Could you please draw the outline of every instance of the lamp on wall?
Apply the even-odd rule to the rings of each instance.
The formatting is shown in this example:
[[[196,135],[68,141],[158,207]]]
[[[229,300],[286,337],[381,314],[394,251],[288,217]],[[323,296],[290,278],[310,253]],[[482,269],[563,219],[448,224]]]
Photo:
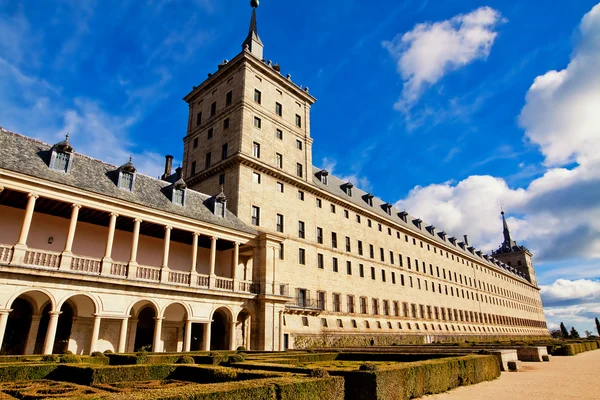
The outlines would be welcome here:
[[[48,244],[52,244],[54,240],[54,239],[53,237],[49,237],[48,240]]]

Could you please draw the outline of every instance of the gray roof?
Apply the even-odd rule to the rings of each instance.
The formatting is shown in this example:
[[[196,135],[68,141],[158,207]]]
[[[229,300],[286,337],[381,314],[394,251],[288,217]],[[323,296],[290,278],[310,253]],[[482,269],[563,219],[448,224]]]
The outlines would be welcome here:
[[[499,262],[492,257],[480,255],[476,249],[466,244],[461,247],[459,238],[453,243],[449,240],[451,236],[442,230],[425,223],[419,218],[413,217],[406,213],[406,222],[399,216],[404,212],[394,207],[390,207],[391,211],[391,216],[385,211],[390,204],[376,197],[372,198],[372,207],[367,204],[364,198],[373,196],[372,194],[361,190],[355,186],[352,188],[352,197],[347,195],[343,187],[349,182],[341,180],[329,173],[326,185],[320,179],[320,172],[324,170],[317,167],[313,166],[313,184],[324,191],[341,198],[361,208],[369,211],[386,220],[390,221],[396,225],[400,225],[410,231],[417,232],[428,237],[432,241],[451,247],[458,253],[467,256],[477,258],[479,263],[496,270],[504,270],[502,272],[509,273],[526,281],[525,277],[513,268],[503,263]]]
[[[256,230],[246,225],[232,213],[227,210],[224,218],[216,216],[207,206],[207,201],[211,196],[187,189],[184,207],[172,203],[165,189],[172,184],[136,172],[134,188],[132,192],[118,188],[116,184],[116,172],[119,167],[73,152],[74,157],[72,167],[68,173],[53,170],[48,167],[50,156],[51,145],[0,128],[0,168],[40,178],[91,192],[97,194],[114,198],[143,206],[208,223],[256,235]]]

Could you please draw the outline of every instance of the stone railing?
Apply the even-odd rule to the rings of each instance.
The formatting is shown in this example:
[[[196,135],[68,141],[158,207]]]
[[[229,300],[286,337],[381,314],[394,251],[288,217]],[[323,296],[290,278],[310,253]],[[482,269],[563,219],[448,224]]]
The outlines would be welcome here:
[[[3,245],[0,245],[0,262],[5,262],[7,263],[11,261],[13,252],[12,247],[7,246]]]
[[[233,279],[227,278],[216,277],[215,280],[215,288],[220,289],[233,291],[234,290]]]
[[[73,257],[71,263],[71,270],[74,271],[82,272],[99,274],[101,270],[102,262],[100,259],[79,257]]]
[[[31,249],[32,250],[26,250],[24,258],[23,263],[27,265],[52,268],[58,269],[60,262],[61,255],[60,253],[44,251]]]
[[[110,275],[115,276],[126,277],[127,275],[127,263],[122,263],[114,262],[111,264]]]
[[[190,284],[190,274],[191,273],[187,272],[169,271],[168,283],[172,283],[177,284],[186,285],[186,286]]]
[[[210,277],[207,275],[198,275],[197,280],[197,286],[203,288],[208,288],[209,286],[209,281]]]
[[[260,291],[259,283],[242,281],[243,282],[239,282],[239,286],[238,289],[240,292],[253,293],[259,293]]]
[[[152,267],[146,266],[138,266],[137,269],[136,278],[144,280],[147,280],[156,282],[160,282],[161,272],[161,268]]]

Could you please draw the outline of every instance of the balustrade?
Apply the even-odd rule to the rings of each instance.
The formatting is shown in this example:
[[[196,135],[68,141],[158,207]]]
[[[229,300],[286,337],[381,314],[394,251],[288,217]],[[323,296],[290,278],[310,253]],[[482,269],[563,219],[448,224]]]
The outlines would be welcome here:
[[[158,268],[146,266],[138,266],[137,269],[137,273],[136,277],[139,279],[152,281],[159,282],[160,280],[161,268]]]
[[[171,283],[179,284],[184,285],[189,285],[190,281],[190,273],[186,272],[170,271],[169,274],[168,282]]]
[[[7,263],[11,261],[13,252],[12,247],[4,246],[5,245],[0,245],[0,262],[7,262]]]
[[[209,279],[211,278],[207,275],[198,275],[198,279],[197,283],[198,287],[204,288],[208,288],[209,284]]]
[[[215,280],[215,287],[218,289],[229,290],[233,291],[233,279],[216,277]]]
[[[26,251],[23,263],[27,265],[38,266],[52,268],[58,268],[60,263],[60,253],[42,251],[40,250],[35,250],[31,249]]]
[[[102,261],[99,259],[79,257],[73,257],[71,264],[71,270],[74,271],[82,272],[99,274],[101,269]]]
[[[124,263],[113,262],[111,266],[110,274],[114,276],[118,276],[125,277],[127,276],[127,265],[128,264]]]

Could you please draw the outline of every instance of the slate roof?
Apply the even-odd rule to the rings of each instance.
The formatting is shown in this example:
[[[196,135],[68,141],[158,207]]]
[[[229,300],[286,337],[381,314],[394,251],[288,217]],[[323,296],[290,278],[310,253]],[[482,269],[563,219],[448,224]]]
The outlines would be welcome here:
[[[183,207],[172,203],[166,190],[172,183],[153,178],[136,172],[133,192],[117,188],[117,171],[119,167],[76,153],[69,173],[52,170],[48,167],[51,145],[0,128],[0,168],[40,178],[91,192],[100,195],[107,196],[143,206],[208,223],[252,234],[257,234],[256,230],[246,225],[232,213],[227,210],[224,218],[214,215],[207,205],[211,196],[187,189],[185,203]]]
[[[479,263],[493,269],[502,270],[518,277],[526,280],[523,274],[511,267],[494,259],[493,257],[483,254],[475,248],[468,245],[460,246],[459,243],[463,242],[458,236],[455,241],[450,241],[451,236],[443,231],[423,222],[422,220],[394,207],[369,193],[362,190],[354,186],[352,190],[352,196],[347,195],[344,188],[348,182],[341,180],[328,172],[328,183],[324,184],[320,179],[320,172],[324,170],[317,167],[313,166],[313,181],[314,185],[321,189],[347,201],[363,209],[367,209],[382,218],[404,227],[409,231],[418,232],[425,235],[435,242],[448,246],[453,247],[457,253],[467,256],[478,258]],[[372,196],[372,207],[368,205],[365,199]],[[391,210],[391,216],[385,211],[388,206]],[[406,223],[399,215],[406,214]]]

